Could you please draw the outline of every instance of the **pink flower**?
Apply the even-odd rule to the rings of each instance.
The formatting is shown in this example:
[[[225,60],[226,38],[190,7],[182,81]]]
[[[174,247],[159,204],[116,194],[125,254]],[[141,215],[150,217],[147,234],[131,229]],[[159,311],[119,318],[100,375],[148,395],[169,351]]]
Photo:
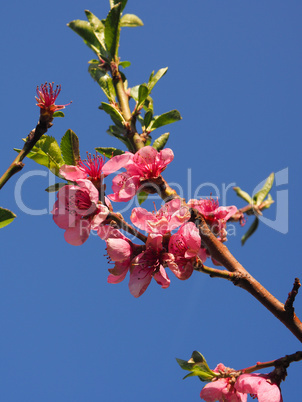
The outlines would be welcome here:
[[[139,188],[140,184],[143,184],[144,181],[157,178],[166,167],[173,159],[174,155],[172,149],[164,149],[159,152],[151,146],[145,146],[134,154],[125,153],[123,162],[127,162],[123,166],[127,172],[117,175],[115,179],[114,178],[112,187],[114,194],[107,196],[113,201],[129,201],[135,195]],[[119,160],[120,156],[115,156],[110,161],[112,165],[118,164],[122,167]],[[128,161],[125,160],[128,156]]]
[[[107,279],[108,283],[113,283],[115,284],[123,281],[130,268],[131,263],[131,259],[133,254],[130,240],[129,240],[123,236],[120,238],[108,238],[106,242],[107,244],[107,251],[109,256],[111,260],[115,262],[114,268],[108,270],[110,273]]]
[[[190,219],[190,213],[188,208],[183,206],[180,199],[173,199],[162,206],[162,208],[158,211],[155,214],[147,211],[146,209],[138,207],[133,209],[130,218],[133,223],[134,224],[141,229],[149,233],[159,234],[163,235],[173,230],[179,226],[186,221]]]
[[[162,242],[162,236],[158,234],[149,234],[146,244],[146,249],[134,258],[131,263],[129,287],[130,293],[135,297],[139,297],[145,292],[153,277],[162,288],[166,288],[169,286],[170,282],[164,267],[174,260],[173,255],[164,252]]]
[[[243,374],[238,377],[235,386],[236,390],[243,393],[250,394],[254,397],[258,397],[257,398],[259,402],[282,402],[282,397],[281,392],[279,386],[271,382],[269,375],[261,374]]]
[[[112,161],[113,158],[105,163],[104,158],[99,155],[95,155],[87,154],[87,160],[80,160],[76,166],[72,165],[63,165],[60,169],[60,174],[67,180],[77,182],[77,180],[88,179],[95,182],[105,177],[109,174],[114,172],[119,169],[128,161],[130,153],[126,153],[116,157],[115,161]]]
[[[46,83],[36,88],[37,96],[35,97],[38,103],[37,104],[41,109],[41,114],[45,115],[49,115],[52,116],[54,112],[63,109],[72,102],[65,105],[56,105],[55,102],[61,90],[61,86],[59,85],[56,86],[55,91],[53,88],[53,83],[49,83],[49,84]]]
[[[217,401],[222,402],[247,402],[247,395],[238,391],[234,386],[235,379],[228,377],[226,378],[220,378],[211,382],[204,386],[200,394],[201,399],[207,402],[213,402]],[[221,362],[213,371],[218,372],[224,372],[231,369],[226,368]]]
[[[205,249],[201,248],[201,239],[199,235],[199,231],[193,222],[187,222],[182,225],[178,232],[171,236],[169,243],[169,253],[173,254],[175,259],[173,263],[169,264],[169,267],[172,271],[178,278],[183,280],[187,279],[192,275],[194,267],[193,264],[198,256],[203,263],[207,258]]]
[[[88,180],[78,180],[76,185],[67,185],[60,189],[57,195],[57,200],[52,211],[54,221],[60,228],[65,229],[64,237],[69,244],[76,245],[81,245],[88,239],[91,229],[96,229],[106,218],[109,212],[108,208],[105,205],[99,204],[99,195],[97,190],[93,184]]]
[[[200,394],[200,397],[207,402],[212,402],[216,401],[223,402],[246,402],[249,393],[253,398],[257,398],[259,402],[283,402],[280,389],[276,384],[272,383],[268,374],[242,374],[237,377],[234,374],[232,369],[225,367],[221,362],[213,371],[218,373],[221,372],[230,377],[220,378],[209,383],[203,388]]]
[[[198,200],[192,199],[188,202],[188,206],[191,208],[197,209],[200,214],[202,214],[212,231],[221,241],[225,241],[227,233],[226,230],[226,223],[228,219],[232,217],[237,211],[237,206],[219,207],[219,201],[211,198],[209,199],[204,199]]]

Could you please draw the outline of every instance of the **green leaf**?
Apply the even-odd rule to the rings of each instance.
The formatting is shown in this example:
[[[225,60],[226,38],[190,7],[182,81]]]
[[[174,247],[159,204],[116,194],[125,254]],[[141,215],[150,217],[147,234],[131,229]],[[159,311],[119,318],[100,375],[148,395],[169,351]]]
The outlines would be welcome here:
[[[119,41],[120,31],[120,25],[121,7],[121,3],[117,3],[119,4],[114,5],[109,12],[105,22],[105,41],[106,47],[112,59],[117,58]]]
[[[55,192],[59,190],[66,185],[67,185],[67,183],[61,182],[60,183],[56,183],[53,185],[52,185],[45,189],[45,191],[50,193],[51,192]]]
[[[85,13],[92,29],[95,35],[102,47],[102,53],[105,53],[105,27],[102,21],[92,13],[88,10],[85,10]]]
[[[149,130],[153,131],[154,130],[165,125],[170,124],[174,122],[178,121],[182,119],[179,112],[177,110],[173,110],[168,112],[167,112],[159,116],[155,117],[149,128]]]
[[[60,146],[62,155],[64,160],[67,165],[77,165],[78,160],[80,159],[79,144],[79,140],[76,134],[70,129],[68,129],[64,135],[61,140]]]
[[[119,62],[119,66],[124,67],[122,68],[126,68],[130,66],[131,64],[131,62],[127,61],[121,61],[123,62]]]
[[[147,129],[150,124],[152,120],[153,115],[153,111],[150,109],[148,110],[147,110],[144,116],[143,125],[144,123],[145,129]]]
[[[253,197],[254,200],[256,205],[260,205],[264,200],[269,193],[272,187],[274,180],[274,173],[271,173],[267,179],[264,185],[261,190],[256,193]]]
[[[161,151],[165,146],[169,138],[170,133],[165,133],[163,134],[155,140],[152,146],[154,148],[158,151]]]
[[[95,150],[105,156],[110,159],[111,158],[114,156],[124,154],[125,152],[125,151],[112,147],[96,147]]]
[[[104,102],[101,102],[101,106],[104,111],[108,114],[109,114],[112,119],[114,123],[118,122],[122,124],[123,126],[125,123],[125,121],[122,115],[116,108],[109,104]]]
[[[90,63],[88,70],[91,76],[100,86],[104,92],[110,102],[115,102],[115,97],[116,95],[112,79],[107,72],[98,67],[98,64],[94,63]]]
[[[190,376],[197,376],[199,377],[201,381],[210,381],[214,378],[218,376],[218,374],[212,371],[209,367],[205,359],[199,352],[195,351],[192,353],[191,360],[187,361],[180,359],[176,359],[181,368],[185,370],[190,371],[191,373],[185,376],[184,379]]]
[[[154,76],[154,72],[151,73],[148,84],[149,92],[150,93],[155,85],[163,75],[165,75],[168,69],[168,67],[160,69]]]
[[[103,47],[97,38],[93,30],[93,29],[88,21],[80,20],[75,20],[66,25],[70,27],[70,28],[80,36],[82,37],[86,45],[88,46],[97,54],[101,53],[102,54],[106,53],[105,49]]]
[[[61,151],[59,146],[56,140],[52,136],[43,135],[33,148],[31,152],[26,156],[33,160],[37,163],[48,168],[50,170],[56,175],[60,177],[59,172],[60,167],[65,163],[61,155]],[[21,151],[18,149],[14,149],[18,152]]]
[[[7,209],[0,207],[0,228],[2,228],[6,226],[12,222],[16,217],[16,215],[11,211]]]
[[[110,4],[110,8],[112,8],[119,3],[121,3],[121,13],[125,7],[127,3],[127,0],[109,0]]]
[[[65,117],[65,114],[61,111],[56,111],[53,113],[53,117]]]
[[[248,238],[252,236],[253,232],[254,234],[255,232],[258,227],[259,221],[258,217],[255,217],[255,219],[252,224],[249,228],[247,232],[242,236],[241,241],[242,246],[244,245]]]
[[[147,198],[148,196],[148,193],[143,191],[141,191],[137,193],[137,198],[140,206]]]
[[[140,105],[142,105],[148,96],[149,95],[149,91],[147,85],[145,84],[141,84],[138,89],[138,103],[136,108],[139,108]]]
[[[135,15],[133,14],[126,14],[124,15],[123,15],[120,22],[121,22],[121,27],[135,27],[142,26],[144,25],[141,19]]]
[[[120,127],[116,126],[110,126],[108,131],[107,129],[107,132],[108,134],[118,139],[124,143],[127,147],[129,150],[130,143],[129,145],[128,139],[122,134],[126,133],[126,130],[122,130]]]
[[[239,197],[240,197],[245,200],[248,204],[253,205],[253,201],[251,196],[246,192],[242,190],[238,187],[233,187],[233,189]]]

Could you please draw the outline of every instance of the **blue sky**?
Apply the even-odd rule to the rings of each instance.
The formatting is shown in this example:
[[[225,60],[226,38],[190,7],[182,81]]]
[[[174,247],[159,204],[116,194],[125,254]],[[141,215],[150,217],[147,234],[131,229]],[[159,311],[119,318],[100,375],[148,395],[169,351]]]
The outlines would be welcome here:
[[[165,291],[153,282],[141,299],[136,299],[130,295],[126,281],[118,285],[108,285],[106,251],[100,239],[93,235],[82,247],[73,247],[64,241],[63,232],[55,225],[49,212],[54,201],[44,190],[52,179],[44,169],[28,159],[22,174],[11,179],[1,191],[1,205],[14,211],[18,217],[11,225],[1,230],[0,309],[1,334],[0,351],[0,399],[5,402],[26,401],[92,401],[198,401],[202,384],[197,378],[181,379],[186,374],[177,365],[174,357],[189,358],[193,349],[203,353],[212,369],[219,362],[237,369],[290,354],[302,348],[294,336],[256,301],[243,291],[224,281],[196,273],[184,283],[170,274],[171,284]],[[150,2],[129,0],[125,12],[137,14],[146,24],[141,28],[122,30],[120,57],[133,63],[126,71],[130,87],[145,82],[153,70],[168,66],[169,70],[153,91],[156,115],[177,108],[183,117],[182,121],[157,131],[159,135],[168,130],[171,134],[168,145],[175,152],[175,159],[164,173],[165,180],[180,185],[187,199],[200,187],[198,195],[209,196],[217,187],[222,197],[224,188],[236,185],[251,193],[256,186],[271,173],[288,169],[288,181],[272,189],[273,198],[288,196],[289,206],[280,211],[284,222],[288,222],[288,232],[276,221],[278,202],[265,215],[271,222],[261,224],[254,236],[242,247],[239,240],[247,228],[236,227],[235,235],[229,237],[227,245],[240,262],[281,301],[285,301],[295,277],[301,277],[301,224],[300,203],[302,192],[300,184],[301,164],[301,2],[267,1],[177,1],[157,0]],[[79,135],[82,156],[99,146],[119,146],[116,140],[106,134],[110,120],[97,107],[106,98],[87,72],[87,61],[95,56],[65,24],[74,19],[85,19],[84,9],[88,9],[101,18],[106,18],[110,2],[86,0],[41,2],[30,0],[24,3],[13,0],[2,5],[1,42],[1,171],[5,170],[15,156],[13,148],[22,147],[22,140],[36,124],[39,115],[34,99],[36,86],[49,80],[62,85],[59,103],[74,102],[66,110],[65,119],[57,119],[49,133],[59,141],[69,127]],[[282,384],[284,401],[299,400],[300,365],[296,363],[289,368],[287,381]],[[245,204],[228,189],[225,204],[241,207]],[[15,190],[25,173],[31,174],[21,187],[22,203],[16,201]],[[297,315],[302,317],[302,298],[299,294],[295,304]],[[24,205],[34,211],[46,209],[45,213],[34,215],[22,212]]]

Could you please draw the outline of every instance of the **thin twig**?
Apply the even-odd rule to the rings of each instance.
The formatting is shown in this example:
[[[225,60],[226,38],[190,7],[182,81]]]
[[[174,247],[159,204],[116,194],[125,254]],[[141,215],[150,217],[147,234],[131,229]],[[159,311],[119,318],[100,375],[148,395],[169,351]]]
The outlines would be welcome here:
[[[145,243],[146,243],[147,239],[148,238],[133,227],[126,222],[120,214],[115,213],[111,212],[107,217],[106,220],[110,221],[110,220],[115,222],[119,228],[133,235]]]
[[[23,160],[33,148],[37,142],[47,131],[52,125],[52,118],[45,120],[40,117],[40,119],[35,129],[32,130],[27,137],[26,141],[22,149],[9,167],[0,179],[0,190],[4,186],[7,181],[15,174],[20,171],[21,171],[24,166]]]
[[[293,315],[294,313],[294,309],[293,304],[298,293],[298,291],[301,285],[299,278],[295,278],[295,280],[291,292],[289,292],[288,297],[284,305],[284,309],[290,314]]]

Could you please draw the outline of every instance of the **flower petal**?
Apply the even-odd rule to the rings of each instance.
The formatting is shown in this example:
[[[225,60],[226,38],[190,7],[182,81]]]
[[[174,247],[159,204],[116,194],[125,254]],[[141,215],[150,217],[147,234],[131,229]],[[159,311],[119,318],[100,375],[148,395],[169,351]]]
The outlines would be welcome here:
[[[142,295],[146,290],[150,283],[152,279],[152,270],[150,269],[143,269],[138,265],[132,265],[130,273],[129,289],[131,294],[136,298]]]

